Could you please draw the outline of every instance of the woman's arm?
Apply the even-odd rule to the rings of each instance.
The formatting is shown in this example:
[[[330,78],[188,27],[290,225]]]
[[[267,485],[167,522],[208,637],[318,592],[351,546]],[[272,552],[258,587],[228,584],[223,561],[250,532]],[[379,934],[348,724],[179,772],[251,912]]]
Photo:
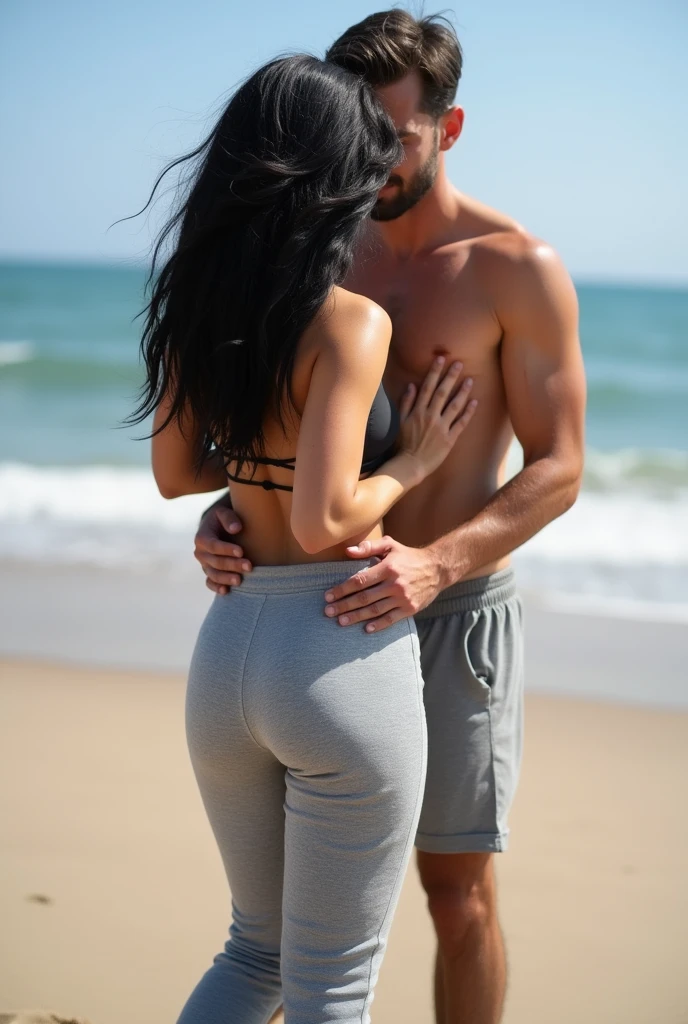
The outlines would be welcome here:
[[[155,433],[152,439],[152,467],[157,486],[163,497],[170,499],[189,494],[215,491],[227,487],[227,477],[223,457],[217,451],[206,459],[199,473],[197,466],[197,458],[203,441],[191,416],[183,416],[181,423],[175,416],[160,433]],[[171,403],[169,396],[165,394],[154,415],[154,431],[163,423],[169,414]]]
[[[444,460],[473,411],[466,411],[467,389],[452,399],[460,370],[452,367],[440,384],[441,363],[435,365],[414,405],[415,392],[408,392],[401,409],[403,424],[401,451],[367,479],[359,479],[368,415],[384,371],[391,334],[391,320],[379,307],[358,296],[348,296],[344,310],[338,309],[325,323],[323,340],[313,370],[298,437],[291,521],[293,535],[304,551],[313,554],[338,544],[365,536],[403,494],[419,483]]]

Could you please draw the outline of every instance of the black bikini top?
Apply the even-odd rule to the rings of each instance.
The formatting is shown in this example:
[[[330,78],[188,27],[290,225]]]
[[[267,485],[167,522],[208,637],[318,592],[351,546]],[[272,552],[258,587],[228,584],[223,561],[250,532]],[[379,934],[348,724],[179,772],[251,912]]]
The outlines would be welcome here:
[[[373,401],[366,427],[361,475],[372,473],[392,456],[400,425],[399,413],[395,405],[389,398],[382,383]],[[262,487],[266,490],[278,489],[292,492],[294,487],[275,483],[270,480],[257,480],[250,478],[239,477],[227,471],[228,479],[238,483]],[[284,459],[258,458],[252,461],[257,465],[274,466],[295,471],[295,457]]]

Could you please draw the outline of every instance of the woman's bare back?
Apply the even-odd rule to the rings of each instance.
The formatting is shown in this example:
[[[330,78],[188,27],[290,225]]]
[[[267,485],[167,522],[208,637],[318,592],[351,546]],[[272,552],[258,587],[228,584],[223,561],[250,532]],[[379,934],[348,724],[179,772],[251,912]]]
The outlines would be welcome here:
[[[371,326],[386,316],[376,303],[337,286],[323,311],[306,331],[298,345],[292,382],[293,408],[284,403],[284,430],[273,413],[264,424],[265,442],[264,456],[277,460],[293,459],[296,453],[302,416],[312,383],[313,366],[325,346],[344,343],[349,339],[354,346],[362,334],[371,335]],[[254,565],[293,564],[346,559],[346,545],[382,536],[381,521],[365,532],[344,542],[312,554],[304,550],[296,539],[291,527],[293,493],[278,488],[267,490],[262,487],[229,481],[232,505],[244,524],[241,543],[246,556]],[[253,473],[253,481],[269,481],[276,485],[293,486],[295,473],[287,468],[258,464]],[[349,433],[338,437],[339,445],[359,444]],[[252,467],[244,466],[241,476],[250,476]],[[373,344],[380,346],[384,341],[374,340]]]

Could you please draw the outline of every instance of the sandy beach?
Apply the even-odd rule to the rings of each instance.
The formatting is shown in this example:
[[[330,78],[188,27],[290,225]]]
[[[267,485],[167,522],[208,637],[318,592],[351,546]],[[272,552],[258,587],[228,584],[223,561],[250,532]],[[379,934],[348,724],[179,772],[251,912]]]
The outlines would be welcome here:
[[[0,662],[2,784],[0,788],[0,912],[3,922],[0,961],[0,1011],[45,1009],[103,1024],[171,1024],[193,985],[225,938],[230,897],[187,759],[183,730],[183,677],[10,660]],[[522,781],[513,815],[511,850],[499,859],[501,899],[511,976],[505,1024],[685,1024],[688,1018],[685,951],[688,947],[688,824],[688,714],[543,695],[528,696],[526,751]],[[410,868],[372,1011],[376,1024],[431,1023],[432,934],[414,867]]]

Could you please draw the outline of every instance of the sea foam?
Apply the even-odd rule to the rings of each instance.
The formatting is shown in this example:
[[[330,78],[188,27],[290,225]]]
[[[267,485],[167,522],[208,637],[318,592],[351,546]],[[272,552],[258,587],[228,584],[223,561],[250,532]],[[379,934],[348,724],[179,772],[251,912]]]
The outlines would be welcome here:
[[[35,356],[35,347],[31,341],[0,341],[0,367],[4,365],[13,365],[31,361]]]
[[[192,557],[193,537],[201,512],[214,500],[214,495],[202,494],[166,501],[159,494],[149,469],[100,466],[69,468],[44,468],[14,463],[0,464],[0,559],[68,565],[115,566],[141,571],[164,567],[175,573],[198,571]],[[675,461],[666,456],[666,466],[673,474],[673,483],[656,494],[652,474],[638,472],[642,458],[623,454],[597,471],[608,486],[584,489],[572,511],[552,523],[515,554],[515,560],[522,586],[551,594],[587,595],[602,600],[688,604],[688,487],[682,486],[681,452]]]

